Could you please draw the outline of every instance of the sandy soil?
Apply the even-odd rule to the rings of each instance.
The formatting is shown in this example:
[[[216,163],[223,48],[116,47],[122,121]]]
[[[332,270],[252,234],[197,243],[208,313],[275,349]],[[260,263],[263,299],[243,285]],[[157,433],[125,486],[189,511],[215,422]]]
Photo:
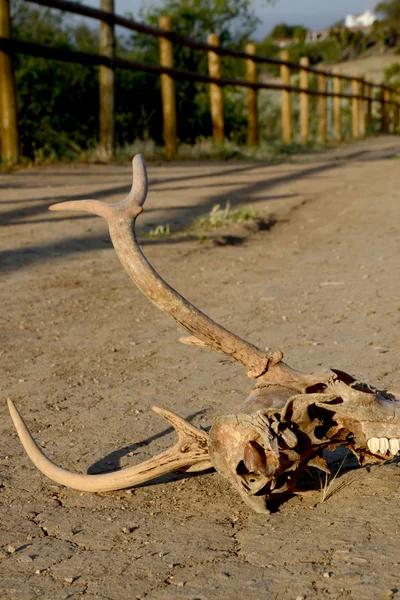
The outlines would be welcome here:
[[[378,83],[385,79],[385,70],[394,64],[400,62],[400,57],[396,54],[387,53],[380,56],[374,56],[364,57],[354,60],[347,61],[337,64],[342,70],[343,74],[352,75],[355,73],[371,78]]]
[[[174,438],[164,422],[149,409],[153,403],[173,410],[206,428],[216,416],[238,407],[252,385],[239,366],[210,352],[178,344],[179,328],[136,290],[118,263],[102,219],[46,211],[53,201],[90,196],[115,201],[130,187],[130,164],[53,166],[0,175],[1,304],[0,503],[0,599],[13,600],[79,598],[169,600],[341,599],[368,600],[400,598],[399,464],[343,471],[332,484],[333,495],[324,502],[317,477],[314,489],[283,504],[276,513],[266,516],[252,514],[216,472],[188,477],[177,475],[128,491],[98,494],[81,493],[57,486],[40,474],[28,460],[14,432],[4,403],[8,395],[18,404],[38,442],[57,463],[79,472],[100,472],[132,464],[165,449]],[[341,368],[376,385],[400,387],[399,309],[400,189],[400,138],[382,137],[279,165],[244,163],[149,165],[150,192],[141,226],[143,230],[168,222],[175,230],[218,203],[253,206],[267,214],[275,213],[277,224],[269,231],[240,233],[234,245],[210,241],[205,243],[179,234],[162,240],[144,238],[144,251],[161,274],[184,295],[225,326],[262,347],[282,348],[290,365],[307,371],[323,366]]]

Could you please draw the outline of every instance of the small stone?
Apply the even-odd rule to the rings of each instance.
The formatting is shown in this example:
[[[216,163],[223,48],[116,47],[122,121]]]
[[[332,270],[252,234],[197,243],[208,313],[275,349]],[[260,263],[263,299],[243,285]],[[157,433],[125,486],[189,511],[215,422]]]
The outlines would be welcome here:
[[[8,545],[7,550],[8,553],[10,554],[14,554],[16,552],[16,548],[12,545]]]
[[[72,584],[74,582],[75,578],[73,577],[68,577],[64,579],[65,583],[70,584]]]
[[[27,555],[22,555],[17,559],[19,563],[28,563],[33,562],[33,560],[31,556]]]
[[[388,348],[377,346],[376,345],[375,350],[380,354],[384,354],[388,352],[389,352]]]
[[[324,578],[328,578],[326,579],[330,578],[331,574],[328,572],[326,572],[323,574]]]
[[[126,534],[128,534],[132,533],[132,531],[136,528],[128,526],[125,526],[122,528],[122,532]]]
[[[41,571],[42,570],[39,569],[35,570],[35,574],[38,575],[42,574],[41,573]]]

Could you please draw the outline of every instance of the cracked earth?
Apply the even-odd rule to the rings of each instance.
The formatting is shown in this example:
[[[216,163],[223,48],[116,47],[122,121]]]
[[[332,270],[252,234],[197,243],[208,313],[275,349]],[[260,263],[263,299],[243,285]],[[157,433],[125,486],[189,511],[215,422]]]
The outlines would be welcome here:
[[[6,397],[13,398],[41,447],[58,464],[79,472],[101,473],[133,464],[165,449],[175,437],[151,408],[154,403],[177,412],[198,426],[207,427],[217,415],[230,412],[246,397],[251,384],[239,365],[210,352],[177,343],[181,331],[134,288],[112,250],[104,221],[84,215],[47,212],[51,202],[90,196],[115,202],[130,188],[130,164],[106,165],[59,165],[0,174],[1,363],[0,444],[0,600],[125,599],[168,600],[338,599],[365,600],[400,598],[400,471],[398,462],[358,470],[346,463],[322,503],[325,482],[311,475],[306,493],[294,496],[268,516],[252,514],[219,474],[172,475],[131,490],[99,494],[82,493],[55,485],[33,468],[18,441],[6,409]],[[173,234],[164,240],[142,236],[145,254],[166,280],[215,320],[261,347],[281,348],[289,365],[309,372],[322,366],[342,369],[374,385],[400,389],[399,360],[400,138],[382,137],[273,165],[258,163],[187,163],[149,166],[150,193],[138,225],[143,234],[156,225],[169,224]],[[196,217],[229,200],[233,207],[251,206],[277,223],[269,230],[256,231],[245,227],[211,232],[205,244],[181,229]]]

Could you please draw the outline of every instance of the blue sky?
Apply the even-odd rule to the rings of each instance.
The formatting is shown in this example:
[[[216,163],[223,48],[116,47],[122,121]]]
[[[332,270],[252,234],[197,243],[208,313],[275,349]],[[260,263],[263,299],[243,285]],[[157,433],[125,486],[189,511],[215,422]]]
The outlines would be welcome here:
[[[275,5],[271,6],[264,0],[254,0],[255,10],[262,22],[257,31],[257,37],[262,39],[275,24],[284,21],[290,24],[302,24],[310,28],[318,29],[328,27],[348,14],[362,12],[367,9],[373,9],[379,0],[276,0]],[[121,14],[129,12],[137,15],[141,6],[158,5],[162,4],[161,0],[116,0],[116,13]],[[83,0],[84,4],[99,7],[99,0]]]

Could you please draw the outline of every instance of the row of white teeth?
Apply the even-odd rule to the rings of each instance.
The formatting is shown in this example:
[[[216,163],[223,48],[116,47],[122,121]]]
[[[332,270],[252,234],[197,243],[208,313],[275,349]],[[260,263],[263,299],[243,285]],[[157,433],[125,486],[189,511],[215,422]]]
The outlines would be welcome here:
[[[381,438],[370,438],[367,442],[368,447],[370,451],[374,454],[378,453],[384,455],[388,452],[394,456],[399,452],[400,448],[400,438],[387,439],[385,436]]]

